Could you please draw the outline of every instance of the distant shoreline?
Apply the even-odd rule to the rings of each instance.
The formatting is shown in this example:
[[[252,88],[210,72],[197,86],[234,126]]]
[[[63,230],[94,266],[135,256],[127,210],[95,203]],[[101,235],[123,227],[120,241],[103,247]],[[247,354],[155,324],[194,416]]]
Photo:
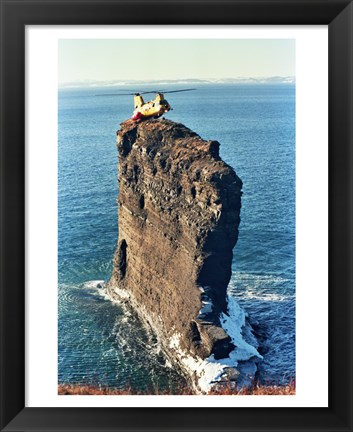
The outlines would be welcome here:
[[[237,78],[215,79],[204,80],[200,79],[189,79],[171,80],[149,81],[131,80],[109,81],[78,81],[63,83],[59,83],[59,89],[76,88],[86,88],[109,87],[142,86],[140,85],[146,86],[185,85],[221,85],[234,84],[245,85],[262,84],[275,85],[279,84],[288,85],[295,85],[297,79],[293,76],[282,77],[277,76],[275,77],[259,77],[255,78],[251,77]]]

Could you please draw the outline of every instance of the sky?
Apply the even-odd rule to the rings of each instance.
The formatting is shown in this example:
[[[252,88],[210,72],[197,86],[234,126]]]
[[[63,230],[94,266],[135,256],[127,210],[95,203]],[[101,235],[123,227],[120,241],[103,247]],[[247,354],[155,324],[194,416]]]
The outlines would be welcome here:
[[[250,77],[254,78],[278,76],[295,76],[295,39],[289,39],[141,39],[60,39],[59,44],[59,58],[58,66],[59,86],[75,82],[96,81],[143,80],[220,79],[229,78]]]

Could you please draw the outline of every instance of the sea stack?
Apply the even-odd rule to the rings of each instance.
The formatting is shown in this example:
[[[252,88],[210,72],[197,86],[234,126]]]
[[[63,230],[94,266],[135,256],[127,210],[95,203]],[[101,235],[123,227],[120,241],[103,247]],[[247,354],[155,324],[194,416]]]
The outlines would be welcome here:
[[[118,243],[114,259],[113,275],[108,285],[108,293],[112,298],[125,301],[136,310],[141,318],[156,334],[164,352],[172,363],[181,370],[197,392],[207,392],[214,386],[237,379],[238,373],[231,360],[231,352],[236,348],[236,344],[224,325],[228,315],[227,288],[231,275],[232,251],[237,241],[240,218],[242,182],[231,167],[220,159],[218,141],[206,141],[184,125],[163,119],[136,123],[130,120],[121,124],[121,128],[117,133],[117,145],[119,154],[118,173],[119,192],[118,205]]]

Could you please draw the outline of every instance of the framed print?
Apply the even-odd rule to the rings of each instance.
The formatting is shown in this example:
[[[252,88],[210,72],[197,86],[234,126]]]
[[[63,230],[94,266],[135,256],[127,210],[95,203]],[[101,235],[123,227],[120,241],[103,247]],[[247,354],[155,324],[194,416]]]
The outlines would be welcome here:
[[[255,430],[351,430],[351,287],[352,4],[348,2],[177,2],[17,2],[1,0],[1,151],[1,430]]]

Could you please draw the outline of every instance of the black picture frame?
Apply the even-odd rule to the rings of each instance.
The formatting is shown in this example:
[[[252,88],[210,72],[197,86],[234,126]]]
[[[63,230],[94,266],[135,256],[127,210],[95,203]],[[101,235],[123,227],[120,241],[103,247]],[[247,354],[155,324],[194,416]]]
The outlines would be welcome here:
[[[1,258],[0,262],[1,292],[1,389],[1,431],[227,431],[261,431],[265,430],[308,431],[352,431],[352,272],[352,186],[353,162],[352,158],[353,54],[353,3],[346,0],[274,1],[262,0],[232,1],[176,1],[56,0],[0,0],[1,25],[1,157]],[[279,25],[328,25],[329,33],[329,278],[329,408],[115,408],[25,408],[25,162],[25,25],[102,25],[125,24],[200,24]],[[315,392],[315,380],[321,379],[313,373],[313,392]]]

